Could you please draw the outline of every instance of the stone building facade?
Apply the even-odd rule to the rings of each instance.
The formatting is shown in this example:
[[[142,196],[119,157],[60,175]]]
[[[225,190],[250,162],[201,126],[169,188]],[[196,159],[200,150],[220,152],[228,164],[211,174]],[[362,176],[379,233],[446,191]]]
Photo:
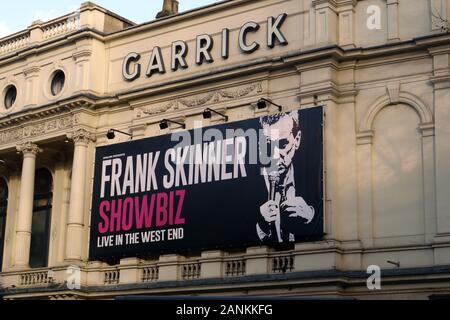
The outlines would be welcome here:
[[[0,148],[1,274],[1,294],[4,299],[104,299],[127,295],[177,295],[351,297],[359,299],[397,298],[426,299],[432,295],[450,294],[450,36],[447,22],[450,15],[450,0],[232,0],[161,18],[138,25],[90,2],[82,4],[78,11],[48,22],[35,21],[29,28],[0,40]],[[260,97],[268,98],[290,110],[323,105],[325,109],[325,240],[298,244],[289,250],[277,250],[267,246],[244,248],[240,251],[213,250],[191,255],[165,255],[149,260],[138,257],[112,261],[88,261],[88,251],[94,155],[96,146],[128,141],[129,137],[122,134],[109,141],[105,135],[112,128],[132,134],[137,139],[171,133],[170,128],[163,130],[158,126],[162,118],[183,121],[189,130],[197,120],[207,125],[222,122],[220,117],[204,120],[201,113],[208,108],[224,112],[233,121],[249,119],[276,111],[270,106],[262,111],[254,107]],[[382,269],[381,290],[367,289],[367,268],[374,264]],[[198,64],[198,36],[209,35],[214,44],[203,62]],[[180,61],[174,61],[172,49],[180,40],[188,48]],[[154,67],[152,54],[159,50],[164,70]],[[69,286],[75,276],[80,277],[80,287]]]

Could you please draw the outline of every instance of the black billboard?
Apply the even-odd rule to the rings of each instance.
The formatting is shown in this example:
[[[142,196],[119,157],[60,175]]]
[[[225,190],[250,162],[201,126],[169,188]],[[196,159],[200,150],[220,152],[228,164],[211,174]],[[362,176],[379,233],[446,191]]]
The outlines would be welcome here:
[[[259,118],[213,126],[97,148],[96,153],[91,220],[90,260],[164,254],[217,249],[244,248],[250,246],[286,244],[319,239],[323,234],[323,111],[320,107],[269,115]]]

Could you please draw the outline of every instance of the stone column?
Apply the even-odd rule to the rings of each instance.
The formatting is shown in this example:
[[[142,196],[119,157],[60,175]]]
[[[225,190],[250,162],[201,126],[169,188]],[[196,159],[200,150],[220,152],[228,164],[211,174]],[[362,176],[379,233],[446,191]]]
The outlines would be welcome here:
[[[16,239],[14,261],[14,267],[17,268],[24,269],[29,268],[29,261],[31,238],[32,218],[33,208],[34,188],[36,157],[38,153],[42,151],[37,145],[29,142],[18,146],[17,151],[23,153],[23,161],[20,188],[20,199],[18,211],[16,234]]]
[[[40,68],[36,66],[32,67],[29,67],[24,70],[25,79],[26,79],[25,107],[30,107],[36,105],[36,98],[38,81]]]
[[[434,86],[435,137],[435,144],[436,186],[437,224],[437,236],[443,238],[439,241],[450,241],[450,192],[449,188],[450,174],[449,164],[450,154],[450,132],[449,128],[450,118],[450,110],[449,106],[450,96],[450,46],[446,46],[433,48],[429,50],[433,57],[433,75],[430,79]]]
[[[353,0],[347,1],[343,3],[344,5],[338,9],[339,15],[338,14],[339,22],[339,45],[343,47],[352,48],[356,47],[355,42],[355,34],[354,30],[355,26],[355,7],[358,1]]]
[[[75,61],[76,68],[76,76],[75,74],[76,80],[75,84],[78,91],[82,91],[91,89],[90,82],[90,62],[92,51],[87,48],[83,47],[77,52],[73,53],[72,57]]]
[[[387,0],[387,6],[388,28],[388,41],[391,42],[398,41],[400,40],[399,31],[399,1],[397,0]]]
[[[336,12],[335,3],[334,1],[325,1],[315,0],[311,3],[315,6],[315,17],[316,45],[325,44],[333,44],[338,42],[338,16]]]
[[[84,213],[86,192],[87,156],[88,144],[96,139],[92,134],[83,129],[81,129],[67,135],[68,138],[73,140],[75,144],[72,171],[69,211],[67,225],[66,248],[66,260],[75,261],[81,261],[82,257],[83,232],[84,226]]]
[[[431,29],[434,31],[441,31],[442,27],[446,28],[447,12],[447,7],[446,0],[430,0],[430,6],[431,24],[432,22]]]
[[[450,264],[450,248],[447,243],[450,243],[450,191],[449,187],[450,175],[449,161],[450,155],[450,132],[448,124],[450,123],[450,110],[449,106],[450,96],[450,47],[447,43],[444,47],[434,47],[429,50],[433,57],[433,75],[430,79],[434,87],[434,104],[435,136],[434,144],[435,152],[435,167],[436,223],[436,235],[433,240],[434,244],[434,265],[445,265]]]
[[[373,131],[367,131],[357,133],[357,141],[358,185],[358,232],[360,241],[362,242],[365,248],[373,247],[373,224],[372,201],[372,151]]]
[[[434,123],[426,123],[419,126],[422,136],[422,151],[423,169],[424,191],[425,226],[425,240],[427,244],[432,244],[437,231],[436,214],[436,201],[435,156],[435,147],[434,143],[435,139]]]

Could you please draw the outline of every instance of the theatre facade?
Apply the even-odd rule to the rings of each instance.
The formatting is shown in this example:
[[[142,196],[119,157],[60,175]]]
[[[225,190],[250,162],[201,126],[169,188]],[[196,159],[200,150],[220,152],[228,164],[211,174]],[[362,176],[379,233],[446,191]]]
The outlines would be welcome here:
[[[426,299],[450,295],[450,35],[449,30],[450,0],[392,0],[237,0],[220,2],[179,14],[176,0],[164,15],[139,25],[88,1],[77,11],[47,22],[35,21],[27,29],[0,39],[0,296],[4,299],[112,299],[123,296],[252,296]],[[274,151],[276,161],[261,163],[265,151]],[[274,141],[280,144],[273,150],[263,149]]]

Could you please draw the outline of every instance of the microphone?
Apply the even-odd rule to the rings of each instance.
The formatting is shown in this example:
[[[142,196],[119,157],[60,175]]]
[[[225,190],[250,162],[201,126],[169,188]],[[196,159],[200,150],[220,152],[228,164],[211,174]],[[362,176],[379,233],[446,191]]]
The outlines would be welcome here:
[[[269,194],[269,201],[273,201],[277,202],[276,200],[278,197],[279,202],[280,194],[277,198],[276,190],[277,187],[280,181],[280,175],[278,171],[274,171],[269,174],[268,178],[270,187]],[[281,230],[281,219],[280,214],[278,211],[278,215],[275,221],[275,229],[277,235],[278,241],[278,242],[282,243]]]
[[[277,186],[279,183],[280,179],[280,175],[278,171],[274,171],[270,173],[268,177],[270,186],[269,195],[269,201],[275,201],[275,197],[276,193],[275,191]]]

